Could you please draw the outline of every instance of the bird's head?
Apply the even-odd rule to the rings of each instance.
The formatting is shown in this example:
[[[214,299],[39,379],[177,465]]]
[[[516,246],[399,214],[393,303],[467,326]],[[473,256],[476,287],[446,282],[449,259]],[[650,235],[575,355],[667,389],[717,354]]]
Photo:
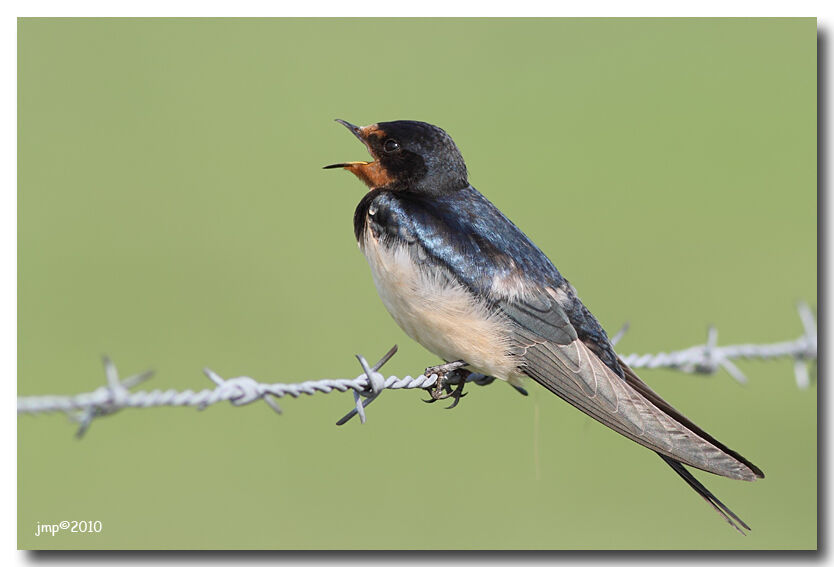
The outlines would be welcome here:
[[[424,122],[406,120],[378,123],[360,128],[343,120],[336,120],[351,131],[367,148],[374,161],[356,161],[327,165],[324,169],[341,168],[348,169],[372,189],[381,188],[433,195],[453,192],[468,186],[467,171],[463,158],[450,136],[440,128]]]

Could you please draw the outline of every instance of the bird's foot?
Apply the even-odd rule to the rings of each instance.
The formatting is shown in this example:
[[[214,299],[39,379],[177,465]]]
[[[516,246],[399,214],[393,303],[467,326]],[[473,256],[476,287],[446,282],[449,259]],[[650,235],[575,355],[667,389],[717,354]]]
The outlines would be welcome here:
[[[442,399],[453,398],[453,403],[445,409],[451,409],[457,406],[461,398],[466,395],[463,391],[467,377],[472,373],[462,368],[468,364],[463,361],[455,361],[446,364],[430,367],[425,370],[424,375],[426,376],[437,375],[437,380],[434,385],[426,389],[429,394],[431,399],[424,401],[430,404]],[[447,377],[451,377],[454,374],[459,382],[454,389],[447,381]]]

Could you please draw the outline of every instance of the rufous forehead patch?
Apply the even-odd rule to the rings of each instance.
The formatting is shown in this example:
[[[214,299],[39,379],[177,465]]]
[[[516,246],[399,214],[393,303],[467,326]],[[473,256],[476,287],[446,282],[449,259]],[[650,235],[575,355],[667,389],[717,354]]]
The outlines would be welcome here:
[[[373,124],[368,126],[362,127],[359,129],[363,137],[367,138],[371,136],[374,136],[381,139],[385,137],[386,135],[385,131],[380,128],[377,124]]]

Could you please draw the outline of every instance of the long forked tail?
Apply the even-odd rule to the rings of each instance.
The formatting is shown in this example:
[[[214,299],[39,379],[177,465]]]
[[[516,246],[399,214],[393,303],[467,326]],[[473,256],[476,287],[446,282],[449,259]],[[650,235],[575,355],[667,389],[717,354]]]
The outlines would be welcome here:
[[[657,453],[676,473],[706,501],[711,505],[713,509],[741,534],[746,535],[744,529],[750,531],[750,527],[725,505],[687,470],[682,463],[662,454]]]

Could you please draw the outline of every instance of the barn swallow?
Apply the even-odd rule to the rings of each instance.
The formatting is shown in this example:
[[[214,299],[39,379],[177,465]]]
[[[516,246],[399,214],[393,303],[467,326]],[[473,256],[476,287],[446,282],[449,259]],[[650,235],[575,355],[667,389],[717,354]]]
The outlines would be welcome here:
[[[381,301],[406,334],[448,363],[437,368],[444,371],[462,366],[520,387],[523,379],[530,378],[589,416],[639,444],[652,450],[739,532],[751,529],[691,474],[685,465],[730,478],[751,481],[765,476],[758,467],[708,434],[655,393],[616,353],[603,328],[578,297],[575,290],[539,248],[469,182],[464,159],[450,136],[441,128],[419,121],[382,122],[362,128],[338,119],[365,145],[373,160],[338,163],[325,168],[345,168],[370,187],[354,212],[354,235],[369,264]]]

